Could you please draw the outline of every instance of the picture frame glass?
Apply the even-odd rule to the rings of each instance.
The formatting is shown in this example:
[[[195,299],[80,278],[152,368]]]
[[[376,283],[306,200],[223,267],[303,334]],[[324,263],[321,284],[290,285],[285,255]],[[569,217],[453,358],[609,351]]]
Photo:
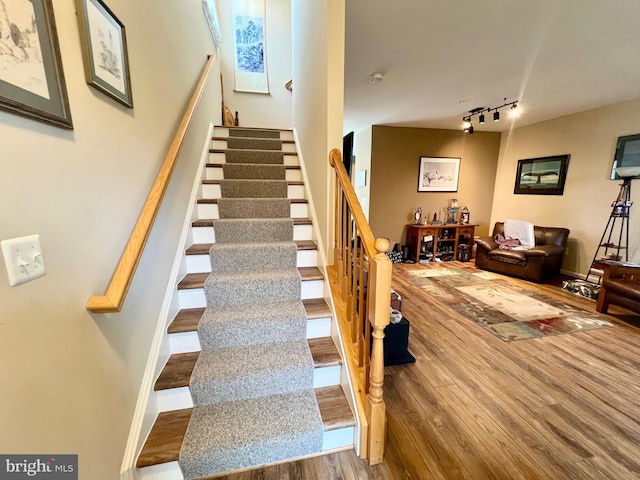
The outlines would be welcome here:
[[[76,0],[79,13],[78,17],[82,42],[86,81],[90,85],[128,107],[133,109],[133,105],[126,38],[126,31],[124,26],[102,0]]]
[[[0,10],[0,31],[7,33],[0,36],[0,51],[4,53],[0,57],[0,108],[28,117],[68,129],[73,129],[56,28],[51,0],[33,0],[17,2],[4,2],[4,8]]]
[[[634,172],[635,168],[640,168],[640,134],[636,134],[634,135],[622,136],[618,138],[617,145],[610,177],[611,180],[619,180],[623,178],[615,169],[621,168],[625,170]],[[634,178],[640,178],[640,174],[636,175],[624,175],[624,176]]]
[[[518,160],[518,164],[514,189],[514,194],[562,195],[563,194],[570,155],[558,155],[531,159],[526,159]]]
[[[460,166],[460,158],[448,157],[420,157],[418,180],[418,192],[457,192]]]

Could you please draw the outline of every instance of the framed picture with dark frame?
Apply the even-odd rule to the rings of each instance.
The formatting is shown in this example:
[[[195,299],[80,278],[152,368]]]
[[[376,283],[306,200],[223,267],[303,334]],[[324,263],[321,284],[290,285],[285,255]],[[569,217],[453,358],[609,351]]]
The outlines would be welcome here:
[[[622,136],[618,138],[616,150],[611,173],[610,179],[615,180],[619,180],[623,178],[619,173],[621,173],[625,170],[627,170],[629,174],[628,175],[622,174],[626,177],[631,176],[631,178],[640,178],[640,175],[634,175],[635,169],[640,168],[640,134],[636,134],[634,135]],[[618,168],[624,169],[616,173]]]
[[[514,194],[562,195],[564,190],[570,155],[561,155],[537,158],[518,160],[517,172],[515,181]]]
[[[84,61],[85,76],[87,83],[126,106],[133,109],[133,105],[125,27],[102,0],[76,0]]]
[[[0,12],[0,67],[0,108],[18,114],[68,129],[73,128],[51,0],[33,0],[21,2],[4,2],[4,8]]]
[[[458,182],[460,166],[460,158],[440,157],[420,157],[418,181],[418,192],[456,192],[458,189]]]

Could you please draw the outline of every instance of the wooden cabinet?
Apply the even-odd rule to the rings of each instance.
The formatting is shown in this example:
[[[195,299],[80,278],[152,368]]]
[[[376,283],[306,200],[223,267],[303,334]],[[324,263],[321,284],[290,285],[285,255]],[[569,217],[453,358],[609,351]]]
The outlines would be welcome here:
[[[459,247],[462,245],[468,246],[470,252],[473,245],[475,228],[478,224],[468,224],[416,225],[410,224],[406,226],[407,228],[407,243],[417,263],[422,259],[424,261],[433,261],[434,259],[447,260],[454,260],[458,258]]]

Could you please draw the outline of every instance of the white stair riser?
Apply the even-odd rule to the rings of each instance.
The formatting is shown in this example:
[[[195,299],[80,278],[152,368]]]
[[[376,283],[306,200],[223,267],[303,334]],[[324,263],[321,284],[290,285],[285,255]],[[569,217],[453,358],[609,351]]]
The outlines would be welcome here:
[[[225,163],[226,159],[225,154],[222,152],[209,153],[209,158],[207,163]],[[297,155],[284,155],[283,164],[289,166],[298,166],[299,164]]]
[[[179,388],[167,389],[155,392],[158,406],[159,412],[163,412],[188,408],[193,408],[193,401],[188,387],[181,387]],[[313,387],[317,388],[336,385],[340,384],[340,366],[335,366],[331,367],[320,367],[314,369]]]
[[[339,448],[350,446],[354,444],[354,427],[348,427],[340,429],[325,431],[323,434],[323,439],[322,450],[327,451]]]
[[[224,178],[223,173],[223,169],[220,167],[207,167],[205,173],[205,178],[208,180],[220,180]],[[302,181],[301,178],[302,177],[300,169],[286,169],[285,180],[297,182]]]
[[[173,354],[185,353],[201,351],[201,347],[199,340],[198,333],[195,331],[192,332],[174,333],[169,334],[170,353]]]
[[[200,255],[186,255],[186,261],[187,273],[211,272],[210,256],[206,254]],[[297,267],[310,267],[317,266],[317,251],[312,250],[297,251]]]
[[[308,207],[308,203],[292,203],[290,208],[291,212],[291,218],[309,218]]]
[[[168,335],[171,354],[194,352],[202,350],[200,345],[197,332],[193,331],[194,332],[174,333]],[[331,317],[323,317],[325,318],[312,319],[307,321],[306,339],[327,337],[331,335]]]
[[[206,306],[204,288],[196,288],[194,289],[186,289],[178,291],[179,303],[181,309],[190,308],[198,308]],[[322,298],[324,294],[323,287],[323,280],[307,280],[302,282],[301,289],[301,299],[304,300],[318,298]]]
[[[191,231],[192,235],[191,239],[192,243],[215,243],[215,234],[212,225],[207,227],[192,227]],[[293,230],[293,240],[311,240],[313,230],[311,225],[294,225]]]
[[[221,198],[221,186],[218,184],[202,184],[202,198],[213,199]],[[304,198],[305,193],[304,191],[304,187],[300,185],[288,185],[287,192],[287,198],[295,199],[298,198]]]
[[[210,152],[209,156],[208,163],[225,163],[225,154],[223,153],[212,153]]]
[[[197,206],[198,219],[218,219],[219,217],[218,208],[217,204],[200,204],[200,202]],[[290,218],[308,218],[308,205],[305,203],[292,203],[290,210]]]
[[[137,480],[185,480],[178,462],[174,461],[143,468],[137,470]],[[354,427],[348,427],[340,429],[332,430],[323,432],[322,451],[328,451],[353,445],[354,441]]]
[[[331,336],[331,317],[323,317],[325,318],[309,319],[307,321],[307,328],[306,339],[319,338]]]
[[[219,140],[215,139],[217,140],[212,140],[211,147],[213,149],[227,149],[227,141],[225,140]],[[283,143],[282,146],[282,151],[285,152],[296,152],[295,145],[296,144],[290,143]]]
[[[318,388],[336,385],[340,383],[341,365],[337,365],[335,366],[325,367],[319,368],[315,368],[314,372],[313,387]]]

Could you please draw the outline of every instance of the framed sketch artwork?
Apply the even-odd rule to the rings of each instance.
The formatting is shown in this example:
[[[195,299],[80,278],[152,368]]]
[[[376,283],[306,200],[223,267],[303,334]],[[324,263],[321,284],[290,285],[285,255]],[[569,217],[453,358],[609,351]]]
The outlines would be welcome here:
[[[125,27],[104,3],[100,0],[76,0],[84,60],[85,75],[87,83],[129,108],[133,107]]]
[[[456,192],[458,188],[458,181],[460,165],[460,158],[436,157],[420,157],[419,173],[418,180],[418,192]]]
[[[18,114],[68,129],[73,128],[58,42],[53,10],[51,0],[0,0],[0,108]]]

